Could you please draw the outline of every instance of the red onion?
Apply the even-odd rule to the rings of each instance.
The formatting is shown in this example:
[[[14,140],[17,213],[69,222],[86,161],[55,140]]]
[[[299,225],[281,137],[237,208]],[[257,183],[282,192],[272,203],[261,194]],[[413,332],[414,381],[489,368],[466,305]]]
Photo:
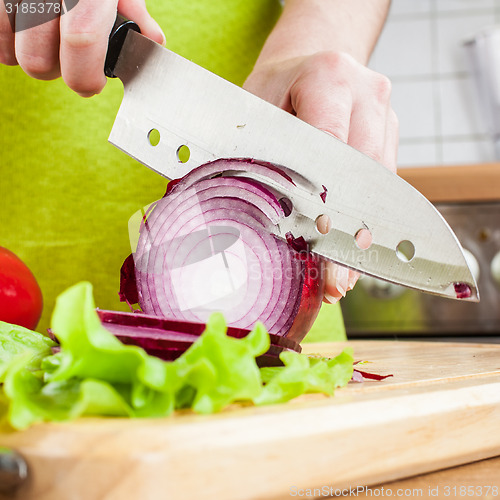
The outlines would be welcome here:
[[[104,327],[120,340],[123,344],[141,346],[148,354],[153,355],[167,361],[171,361],[177,358],[191,346],[203,332],[207,326],[203,323],[182,321],[138,313],[130,313],[97,309],[98,314]],[[268,351],[257,359],[258,366],[271,366],[281,364],[279,354],[285,350],[293,350],[301,353],[301,346],[288,338],[270,334],[271,345]],[[249,334],[250,330],[228,327],[227,335],[236,338],[242,338]]]
[[[287,338],[297,343],[303,339],[318,314],[323,295],[323,261],[307,251],[307,243],[297,235],[289,235],[288,243],[272,235],[272,227],[288,214],[284,210],[288,205],[279,200],[279,195],[264,183],[266,177],[274,184],[286,186],[293,183],[289,176],[275,165],[244,159],[221,159],[194,169],[182,179],[170,182],[166,195],[156,203],[143,222],[137,247],[132,259],[126,260],[122,268],[121,299],[133,303],[138,302],[144,313],[183,322],[204,324],[213,311],[222,311],[230,327],[248,330],[258,321],[262,322],[271,334]],[[259,179],[244,177],[246,171]]]
[[[471,289],[469,285],[465,283],[454,283],[454,288],[456,295],[457,299],[467,298],[471,297],[472,293]]]

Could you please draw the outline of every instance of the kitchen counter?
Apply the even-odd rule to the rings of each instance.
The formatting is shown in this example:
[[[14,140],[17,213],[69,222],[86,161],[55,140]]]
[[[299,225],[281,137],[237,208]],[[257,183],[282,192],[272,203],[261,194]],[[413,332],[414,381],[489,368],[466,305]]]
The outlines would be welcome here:
[[[457,202],[462,203],[473,202],[500,201],[500,167],[500,163],[486,163],[470,165],[448,166],[405,168],[399,169],[398,174],[412,185],[433,203],[442,203]]]
[[[67,492],[71,490],[73,500],[104,498],[108,500],[154,500],[158,498],[240,500],[291,498],[294,488],[343,488],[367,484],[374,490],[377,486],[411,488],[427,487],[437,481],[439,486],[468,486],[471,481],[490,483],[500,479],[500,458],[500,440],[500,345],[380,341],[352,341],[355,359],[369,362],[360,366],[363,371],[392,376],[384,380],[350,384],[330,398],[317,394],[308,394],[286,404],[260,407],[234,405],[219,414],[200,416],[185,411],[164,419],[83,418],[71,423],[52,423],[37,425],[22,432],[0,433],[0,445],[15,449],[27,459],[32,478],[20,497],[24,500],[67,500]],[[329,356],[337,354],[345,344],[304,344],[304,351]],[[433,498],[426,493],[419,498]]]

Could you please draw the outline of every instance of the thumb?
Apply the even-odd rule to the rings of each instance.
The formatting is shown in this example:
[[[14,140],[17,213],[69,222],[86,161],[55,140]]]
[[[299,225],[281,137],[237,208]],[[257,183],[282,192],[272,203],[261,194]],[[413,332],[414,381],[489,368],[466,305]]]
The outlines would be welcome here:
[[[142,34],[154,41],[165,46],[166,38],[162,30],[156,21],[151,16],[147,10],[145,0],[120,0],[118,3],[118,12],[125,17],[135,22],[140,28]]]

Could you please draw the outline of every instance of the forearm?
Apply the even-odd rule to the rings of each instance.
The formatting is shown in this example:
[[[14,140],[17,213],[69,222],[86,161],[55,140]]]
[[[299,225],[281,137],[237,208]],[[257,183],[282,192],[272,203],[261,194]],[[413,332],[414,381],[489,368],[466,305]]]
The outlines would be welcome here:
[[[350,55],[363,65],[367,63],[384,24],[390,5],[390,0],[285,0],[284,10],[277,24],[265,44],[259,58],[258,63],[270,63],[326,51],[344,52]]]

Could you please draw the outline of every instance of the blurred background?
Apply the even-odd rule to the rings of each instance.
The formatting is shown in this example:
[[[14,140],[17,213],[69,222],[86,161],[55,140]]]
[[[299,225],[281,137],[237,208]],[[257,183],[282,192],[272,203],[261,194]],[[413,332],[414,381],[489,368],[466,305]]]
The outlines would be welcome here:
[[[388,20],[371,61],[370,68],[388,76],[393,82],[393,105],[400,119],[400,133],[399,166],[433,166],[437,164],[449,164],[487,162],[495,160],[493,144],[488,135],[487,122],[479,110],[473,72],[463,43],[484,29],[500,23],[500,0],[393,0]]]

